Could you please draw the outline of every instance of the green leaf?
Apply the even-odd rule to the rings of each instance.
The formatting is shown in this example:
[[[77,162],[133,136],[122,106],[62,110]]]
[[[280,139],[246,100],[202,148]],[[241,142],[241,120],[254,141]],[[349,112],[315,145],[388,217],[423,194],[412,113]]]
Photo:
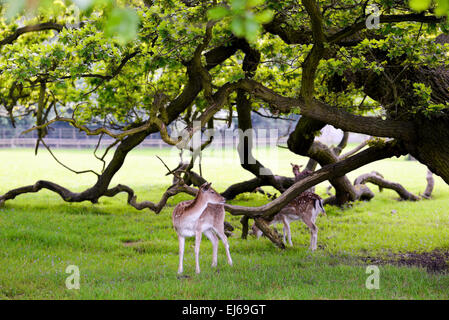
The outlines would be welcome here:
[[[410,0],[410,6],[413,10],[418,11],[418,12],[423,11],[429,8],[431,4],[431,0]]]
[[[245,9],[247,1],[245,0],[232,0],[231,2],[231,6],[233,11],[241,11]]]
[[[245,22],[245,35],[248,41],[249,40],[251,42],[255,41],[259,33],[259,29],[260,25],[254,20],[250,19],[246,19]]]
[[[264,10],[264,11],[257,13],[255,16],[256,21],[262,24],[269,23],[272,19],[274,15],[274,11],[270,10]]]
[[[261,5],[266,1],[263,0],[247,0],[247,6],[250,7],[255,7]]]
[[[213,8],[208,11],[208,16],[210,19],[217,20],[221,19],[229,15],[230,15],[230,11],[227,8],[219,6]]]
[[[245,31],[244,20],[242,17],[238,16],[236,18],[235,16],[231,23],[231,28],[233,32],[236,36],[241,37],[245,36]]]
[[[437,2],[437,6],[435,10],[435,14],[438,16],[442,16],[446,15],[449,16],[449,0],[438,0]]]
[[[119,41],[125,43],[131,41],[137,37],[138,30],[139,18],[135,10],[128,8],[114,8],[110,13],[106,23],[106,34],[110,36],[117,36]]]

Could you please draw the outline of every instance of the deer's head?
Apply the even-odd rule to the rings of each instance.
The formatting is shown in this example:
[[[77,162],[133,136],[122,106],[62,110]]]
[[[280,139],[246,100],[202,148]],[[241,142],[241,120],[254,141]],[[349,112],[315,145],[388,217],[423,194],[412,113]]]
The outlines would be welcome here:
[[[218,193],[211,187],[211,183],[205,183],[200,186],[198,196],[200,196],[202,200],[208,203],[223,204],[225,203],[225,198]]]
[[[296,175],[300,173],[300,169],[302,166],[303,165],[299,165],[291,163],[292,169],[294,174]]]

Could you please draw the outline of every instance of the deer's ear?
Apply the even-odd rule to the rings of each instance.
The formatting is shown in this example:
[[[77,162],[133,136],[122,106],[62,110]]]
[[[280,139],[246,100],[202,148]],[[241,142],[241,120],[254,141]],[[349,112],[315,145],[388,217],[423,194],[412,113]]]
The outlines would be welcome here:
[[[296,164],[290,163],[293,168],[295,165]]]
[[[200,187],[202,190],[206,190],[205,191],[209,189],[211,185],[211,183],[206,182]]]

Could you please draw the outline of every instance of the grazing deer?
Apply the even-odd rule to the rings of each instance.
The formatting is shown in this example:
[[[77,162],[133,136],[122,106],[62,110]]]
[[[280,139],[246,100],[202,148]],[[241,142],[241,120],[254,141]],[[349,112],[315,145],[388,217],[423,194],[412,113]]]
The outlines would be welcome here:
[[[172,219],[174,227],[178,235],[179,245],[179,263],[178,274],[183,274],[183,262],[185,238],[195,236],[195,251],[196,273],[200,273],[199,260],[199,253],[202,234],[203,232],[212,243],[213,249],[213,255],[212,266],[217,267],[218,240],[217,235],[223,242],[226,252],[228,262],[232,267],[232,260],[230,255],[228,242],[224,230],[224,223],[225,213],[224,208],[225,198],[223,197],[210,187],[212,183],[204,183],[199,189],[195,199],[179,203],[174,209]]]
[[[317,238],[318,228],[315,223],[317,217],[321,212],[325,213],[321,197],[313,193],[306,191],[294,199],[276,214],[272,220],[266,222],[270,225],[275,224],[283,224],[283,241],[286,242],[286,235],[288,239],[289,245],[292,246],[290,223],[291,222],[301,219],[309,228],[311,233],[310,250],[314,251],[317,247]],[[252,227],[252,231],[258,238],[262,235],[262,231],[254,224]]]
[[[322,211],[325,216],[322,198],[313,192],[305,191],[289,203],[275,215],[271,221],[266,221],[269,225],[281,223],[284,225],[283,230],[283,241],[286,242],[286,235],[290,246],[292,246],[290,222],[295,221],[300,219],[309,227],[311,234],[310,250],[314,251],[317,247],[317,238],[318,228],[315,223],[317,217]],[[300,172],[300,165],[291,164],[293,172],[295,175],[295,183],[311,173],[310,169]],[[262,231],[254,224],[252,227],[252,231],[258,238],[262,235]]]

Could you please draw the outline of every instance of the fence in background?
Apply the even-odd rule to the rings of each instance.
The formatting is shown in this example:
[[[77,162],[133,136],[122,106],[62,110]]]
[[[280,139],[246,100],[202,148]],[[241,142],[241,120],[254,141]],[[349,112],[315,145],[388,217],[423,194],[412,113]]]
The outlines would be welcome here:
[[[78,131],[80,130],[69,128],[55,128],[50,130],[44,140],[47,145],[54,148],[95,148],[98,143],[99,136],[88,136],[83,132]],[[34,147],[36,143],[37,133],[36,131],[23,135],[20,133],[24,130],[20,129],[0,128],[0,148],[32,147]],[[161,148],[167,145],[157,136],[149,136],[139,147],[157,147]],[[106,147],[114,141],[111,137],[103,136],[100,147]]]
[[[46,144],[53,148],[95,148],[98,142],[98,136],[87,136],[85,133],[73,128],[52,128],[44,139]],[[23,135],[21,134],[24,129],[4,128],[0,128],[0,148],[34,147],[36,143],[37,133],[36,131]],[[255,146],[274,146],[278,144],[286,144],[287,137],[278,138],[275,134],[269,134],[269,129],[265,134],[257,137],[254,142]],[[337,130],[332,127],[328,126],[322,130],[322,134],[318,139],[327,144],[333,144],[338,143],[342,135],[341,130]],[[139,146],[139,148],[158,148],[171,147],[162,140],[158,134],[153,134],[146,138]],[[228,134],[221,132],[221,137],[233,137],[230,139],[217,139],[211,146],[220,147],[233,145],[236,146],[238,142],[238,137],[234,134]],[[367,136],[356,134],[351,134],[349,141],[355,143],[363,141]],[[100,147],[104,148],[115,140],[106,136],[103,136]]]

